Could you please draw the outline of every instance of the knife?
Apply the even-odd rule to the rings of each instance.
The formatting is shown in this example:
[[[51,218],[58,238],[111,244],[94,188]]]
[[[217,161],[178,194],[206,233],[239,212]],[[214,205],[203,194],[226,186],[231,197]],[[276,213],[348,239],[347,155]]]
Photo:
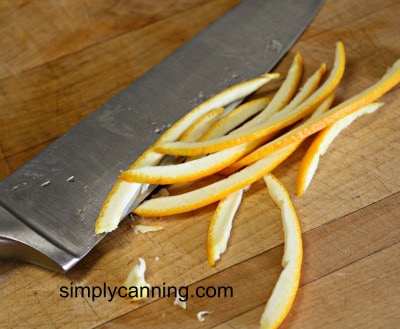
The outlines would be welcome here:
[[[162,131],[190,110],[201,95],[210,96],[234,83],[253,77],[271,70],[300,36],[321,7],[323,0],[247,0],[237,6],[125,89],[54,142],[38,155],[10,176],[0,182],[0,258],[19,259],[60,272],[67,271],[80,261],[105,236],[94,234],[94,225],[103,203],[121,171],[125,169],[145,150],[156,141]],[[144,188],[138,183],[137,188],[126,208],[124,215],[139,204],[156,186]]]

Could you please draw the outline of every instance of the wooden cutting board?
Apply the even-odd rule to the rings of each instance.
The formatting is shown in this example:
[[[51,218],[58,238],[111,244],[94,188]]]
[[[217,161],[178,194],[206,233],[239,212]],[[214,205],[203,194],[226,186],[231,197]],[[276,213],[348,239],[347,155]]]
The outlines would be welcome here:
[[[147,328],[256,328],[264,306],[280,273],[283,235],[279,212],[269,199],[264,183],[260,180],[246,194],[235,221],[228,250],[214,268],[207,266],[205,250],[206,233],[215,205],[186,214],[164,218],[137,219],[138,222],[162,225],[164,231],[134,235],[129,219],[123,222],[120,228],[108,236],[75,268],[63,276],[35,266],[14,261],[0,261],[0,327],[88,328],[97,326]],[[0,178],[6,177],[74,125],[197,33],[237,4],[239,0],[143,1],[118,2],[100,1],[27,1],[19,0],[0,3]],[[274,172],[283,182],[291,194],[300,219],[304,242],[304,260],[300,287],[293,307],[282,328],[397,328],[400,320],[400,208],[400,95],[398,87],[380,99],[386,105],[377,113],[360,118],[339,136],[322,159],[316,176],[303,198],[294,197],[296,172],[307,143]],[[396,0],[328,0],[306,32],[275,70],[285,73],[296,51],[304,56],[306,77],[324,61],[331,68],[336,40],[342,40],[346,46],[347,68],[335,100],[339,102],[377,81],[400,55],[400,2]],[[120,286],[140,256],[147,261],[147,281],[158,287],[188,287],[187,310],[173,305],[173,298],[152,298],[136,303],[108,295],[97,298],[70,296],[75,287]],[[222,296],[190,297],[205,288]],[[212,312],[203,323],[197,320],[196,313],[205,310]]]

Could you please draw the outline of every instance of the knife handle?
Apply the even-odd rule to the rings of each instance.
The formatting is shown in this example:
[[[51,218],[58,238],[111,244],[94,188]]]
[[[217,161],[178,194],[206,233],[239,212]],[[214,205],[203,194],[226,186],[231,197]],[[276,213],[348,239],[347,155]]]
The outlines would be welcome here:
[[[0,205],[0,259],[15,259],[20,260],[41,266],[57,272],[64,272],[73,266],[79,259],[72,255],[68,254],[42,237],[38,232],[36,232]]]

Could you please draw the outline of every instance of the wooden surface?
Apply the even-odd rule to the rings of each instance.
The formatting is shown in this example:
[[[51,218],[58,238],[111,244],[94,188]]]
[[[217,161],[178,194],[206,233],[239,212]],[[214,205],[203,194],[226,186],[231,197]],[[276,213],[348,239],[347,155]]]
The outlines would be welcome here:
[[[87,328],[103,325],[108,328],[132,327],[137,328],[255,328],[280,271],[283,233],[278,210],[269,199],[264,183],[259,181],[247,192],[235,220],[229,248],[215,268],[208,268],[205,251],[205,236],[215,205],[187,214],[160,219],[146,219],[143,223],[157,223],[165,228],[160,232],[135,235],[128,220],[107,237],[75,268],[64,276],[31,265],[14,261],[0,261],[0,327]],[[0,178],[6,177],[44,148],[52,141],[160,61],[195,34],[237,4],[240,0],[93,1],[18,0],[0,2]],[[294,180],[299,161],[307,143],[275,172],[290,191],[300,219],[304,242],[304,261],[300,288],[293,307],[282,328],[397,328],[400,320],[400,209],[400,95],[398,87],[380,99],[386,104],[378,113],[361,118],[340,135],[323,158],[314,180],[303,198],[294,197]],[[279,65],[277,71],[285,72],[295,52],[300,51],[304,57],[307,75],[323,61],[331,67],[335,41],[343,40],[347,53],[347,66],[345,76],[337,92],[337,103],[375,82],[400,55],[400,2],[396,0],[328,0],[309,28]],[[60,286],[120,286],[139,256],[148,261],[147,280],[155,286],[188,286],[191,293],[199,286],[232,286],[234,298],[189,298],[187,311],[173,305],[173,298],[155,298],[135,303],[119,298],[109,301],[105,298],[60,298]],[[197,322],[196,313],[203,310],[211,311],[205,322]]]

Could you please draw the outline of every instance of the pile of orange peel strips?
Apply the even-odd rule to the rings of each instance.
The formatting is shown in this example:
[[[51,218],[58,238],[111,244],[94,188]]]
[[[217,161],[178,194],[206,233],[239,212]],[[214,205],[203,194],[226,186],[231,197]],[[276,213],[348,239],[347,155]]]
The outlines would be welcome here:
[[[246,101],[227,114],[223,115],[227,106],[250,95],[271,81],[280,78],[279,73],[269,73],[231,86],[200,104],[173,125],[140,157],[126,171],[122,172],[103,206],[95,227],[96,233],[110,232],[118,227],[124,209],[132,199],[132,191],[137,188],[137,184],[154,184],[165,185],[192,182],[217,173],[224,175],[221,179],[210,184],[179,195],[158,197],[146,200],[132,212],[141,216],[166,216],[191,211],[218,201],[218,205],[209,227],[207,239],[207,256],[209,264],[213,266],[227,248],[233,219],[241,201],[243,190],[259,179],[264,178],[271,198],[281,210],[283,224],[285,248],[282,263],[283,269],[266,306],[260,321],[261,328],[275,328],[280,325],[290,310],[298,288],[303,254],[301,230],[296,213],[288,193],[283,185],[270,172],[289,157],[307,137],[316,134],[299,166],[296,186],[298,197],[306,191],[316,171],[319,159],[337,135],[360,115],[374,112],[384,104],[374,102],[400,82],[400,60],[394,63],[377,83],[332,108],[334,93],[344,73],[345,65],[345,53],[343,43],[337,42],[334,63],[329,76],[321,83],[326,70],[325,63],[299,87],[302,78],[303,64],[302,57],[297,53],[289,70],[280,87],[273,97],[260,97]],[[165,155],[171,155],[186,160],[170,165],[158,165]]]

